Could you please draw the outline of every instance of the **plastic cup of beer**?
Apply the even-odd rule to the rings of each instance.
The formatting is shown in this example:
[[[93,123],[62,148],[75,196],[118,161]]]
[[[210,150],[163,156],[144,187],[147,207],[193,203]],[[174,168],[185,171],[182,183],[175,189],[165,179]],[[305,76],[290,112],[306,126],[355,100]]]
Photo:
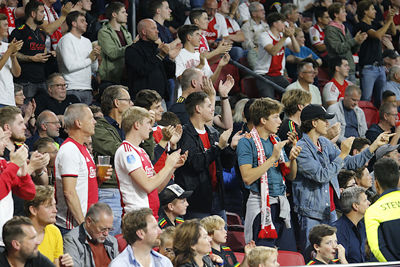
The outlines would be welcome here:
[[[110,160],[110,156],[98,156],[97,174],[97,176],[99,180],[101,183],[104,182],[105,178],[107,175],[107,171],[110,167],[111,168]]]

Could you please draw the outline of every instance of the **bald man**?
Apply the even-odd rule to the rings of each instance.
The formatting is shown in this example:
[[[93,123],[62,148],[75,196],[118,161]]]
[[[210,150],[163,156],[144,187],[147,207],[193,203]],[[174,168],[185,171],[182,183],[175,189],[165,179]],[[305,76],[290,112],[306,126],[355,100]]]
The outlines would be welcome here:
[[[175,64],[173,61],[180,51],[181,46],[180,44],[172,46],[163,43],[159,40],[157,26],[154,20],[150,19],[143,19],[138,23],[137,28],[140,40],[128,47],[125,52],[125,59],[129,81],[128,82],[130,95],[133,96],[139,91],[143,89],[151,89],[157,91],[164,100],[168,100],[168,84],[167,80],[175,77]]]
[[[29,151],[33,151],[34,144],[39,138],[44,137],[51,137],[57,143],[57,147],[63,143],[63,139],[59,138],[60,132],[61,124],[57,115],[53,112],[49,110],[43,110],[37,118],[36,123],[37,130],[34,135],[27,139],[25,143],[29,146]]]

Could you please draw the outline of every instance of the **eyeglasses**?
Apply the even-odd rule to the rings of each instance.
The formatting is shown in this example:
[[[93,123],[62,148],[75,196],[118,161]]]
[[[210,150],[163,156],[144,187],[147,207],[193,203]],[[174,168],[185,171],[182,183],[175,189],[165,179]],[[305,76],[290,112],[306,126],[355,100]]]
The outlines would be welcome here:
[[[68,88],[68,85],[66,84],[54,84],[51,86],[58,87],[63,87]]]
[[[392,116],[398,116],[398,114],[397,113],[391,114],[393,113],[385,113]]]
[[[117,100],[126,101],[130,102],[131,100],[132,99],[122,98],[124,99],[119,99]]]
[[[60,125],[62,124],[58,121],[53,121],[55,122],[49,121],[48,121],[44,123],[57,124],[55,125],[60,124]]]
[[[105,234],[103,233],[108,233],[114,230],[114,228],[103,228],[98,230],[100,231],[98,232]]]

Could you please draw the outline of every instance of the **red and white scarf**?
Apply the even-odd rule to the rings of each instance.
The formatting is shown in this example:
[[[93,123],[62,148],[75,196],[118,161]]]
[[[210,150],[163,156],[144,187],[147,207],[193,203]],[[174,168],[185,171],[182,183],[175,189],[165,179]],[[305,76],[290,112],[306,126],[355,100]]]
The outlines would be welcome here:
[[[260,177],[261,201],[261,229],[258,235],[258,239],[276,239],[278,236],[272,221],[270,202],[269,190],[268,183],[267,171]],[[257,150],[257,154],[258,166],[260,166],[266,161],[266,157],[262,143],[259,135],[255,127],[251,130],[250,134],[255,144]],[[278,161],[283,177],[289,173],[290,173],[290,169],[285,165],[284,156],[283,150],[281,150],[279,161]],[[269,138],[273,145],[274,145],[278,142],[272,134]]]

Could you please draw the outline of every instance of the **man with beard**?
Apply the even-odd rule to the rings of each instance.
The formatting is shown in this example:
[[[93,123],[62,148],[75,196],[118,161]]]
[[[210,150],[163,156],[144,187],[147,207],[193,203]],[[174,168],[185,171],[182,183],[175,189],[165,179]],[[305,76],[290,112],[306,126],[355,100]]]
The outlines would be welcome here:
[[[4,159],[8,161],[12,160],[14,152],[24,145],[25,139],[25,131],[26,127],[22,116],[19,108],[11,106],[0,108],[0,127],[6,132],[11,133],[6,136],[4,140],[6,144],[3,155]],[[38,152],[32,152],[29,163],[26,167],[26,172],[30,175],[34,174],[36,171],[40,172],[45,168],[48,163],[50,158],[48,154],[42,154]],[[13,195],[14,201],[14,215],[23,215],[23,200],[18,195]]]
[[[97,59],[100,54],[100,46],[92,44],[88,38],[81,36],[87,31],[87,23],[84,14],[77,11],[73,11],[67,15],[66,21],[68,28],[68,33],[63,36],[59,42],[57,48],[57,60],[60,71],[63,75],[67,85],[67,95],[75,95],[80,101],[82,103],[89,105],[92,103],[92,94],[91,79],[92,71],[96,71],[98,67],[98,63]]]
[[[154,247],[160,246],[160,241],[159,237],[162,231],[160,229],[151,209],[147,208],[143,208],[141,209],[130,212],[124,216],[122,226],[122,232],[124,237],[128,244],[124,251],[112,261],[109,267],[115,267],[124,266],[128,267],[132,266],[155,266],[172,267],[172,264],[169,259],[153,250]]]
[[[56,194],[58,214],[56,224],[60,229],[63,235],[84,222],[84,217],[90,206],[98,201],[98,186],[96,176],[96,167],[92,157],[87,149],[84,145],[85,141],[94,134],[95,121],[92,112],[86,104],[72,104],[66,110],[64,115],[65,127],[69,136],[61,146],[56,158],[55,166],[56,174],[56,186],[57,190]]]
[[[0,252],[4,251],[4,246],[1,229],[6,221],[12,218],[14,210],[14,206],[13,202],[12,193],[16,194],[23,199],[32,199],[35,195],[35,187],[28,173],[26,175],[26,164],[28,156],[28,152],[25,147],[21,147],[15,152],[11,153],[11,159],[8,163],[4,158],[0,158],[0,208],[1,212],[0,221]],[[6,141],[11,132],[4,133],[0,126],[0,156],[2,156],[6,145]]]
[[[21,216],[16,216],[6,223],[3,228],[3,235],[6,249],[7,250],[0,254],[0,266],[5,267],[17,266],[38,267],[54,267],[55,265],[51,263],[49,259],[42,255],[38,250],[38,246],[40,243],[38,239],[37,233],[29,218]]]
[[[20,77],[16,81],[24,87],[25,103],[29,102],[34,96],[40,92],[46,92],[46,85],[45,81],[46,79],[45,66],[50,56],[45,50],[46,33],[38,27],[43,23],[44,15],[44,4],[38,1],[31,1],[26,5],[25,9],[26,23],[13,31],[10,36],[10,40],[16,39],[17,40],[23,40],[24,43],[21,49],[17,54],[17,58],[20,63],[22,72]]]
[[[68,234],[64,236],[64,251],[73,257],[74,266],[84,266],[88,267],[103,266],[107,266],[118,254],[118,244],[116,239],[108,233],[113,229],[113,214],[111,208],[105,203],[98,202],[90,207],[85,217],[85,221],[80,226],[73,229]]]
[[[68,254],[64,254],[63,249],[63,240],[59,229],[54,224],[56,220],[56,202],[54,198],[55,191],[53,186],[37,186],[35,198],[33,200],[25,202],[25,209],[26,215],[30,218],[37,233],[37,237],[40,242],[39,243],[38,250],[57,266],[62,266],[66,267],[73,266],[73,262],[71,256]]]

